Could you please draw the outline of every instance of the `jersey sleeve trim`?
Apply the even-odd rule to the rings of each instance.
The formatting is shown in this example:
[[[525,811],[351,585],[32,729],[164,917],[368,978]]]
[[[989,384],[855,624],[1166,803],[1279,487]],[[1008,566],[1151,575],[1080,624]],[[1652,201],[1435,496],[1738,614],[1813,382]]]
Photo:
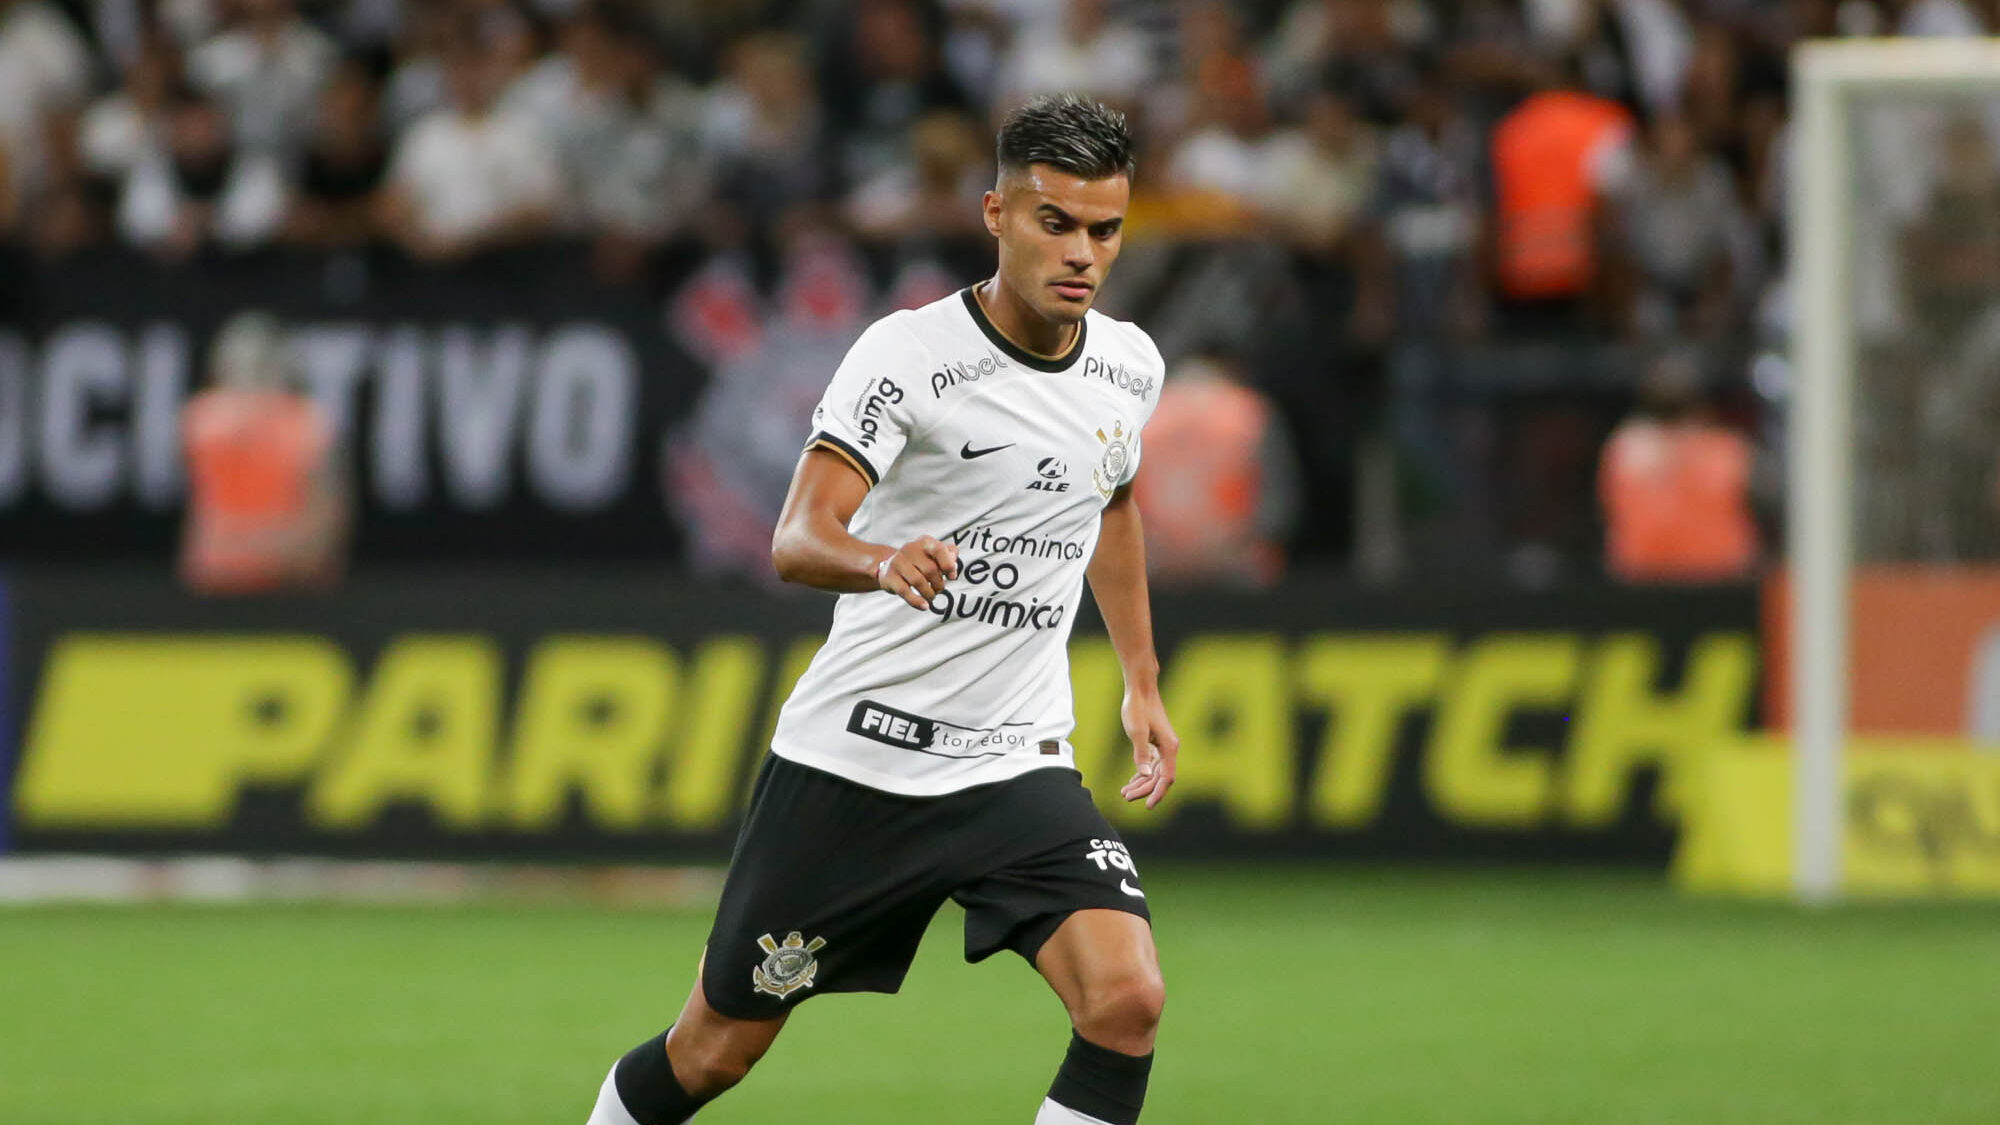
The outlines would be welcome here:
[[[807,444],[806,450],[824,449],[845,460],[860,473],[871,487],[879,483],[880,475],[863,455],[850,444],[827,431],[818,431]]]

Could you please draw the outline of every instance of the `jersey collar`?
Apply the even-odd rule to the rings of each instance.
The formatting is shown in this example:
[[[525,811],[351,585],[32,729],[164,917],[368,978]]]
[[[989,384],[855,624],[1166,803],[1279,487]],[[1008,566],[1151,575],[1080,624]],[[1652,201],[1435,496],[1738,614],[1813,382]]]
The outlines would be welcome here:
[[[1078,323],[1078,331],[1070,347],[1062,356],[1052,358],[1037,355],[1015,344],[992,324],[974,293],[973,286],[961,290],[961,297],[971,318],[991,343],[1014,361],[1032,369],[1054,373],[1063,372],[1073,365],[1083,352],[1088,325],[1087,319]]]

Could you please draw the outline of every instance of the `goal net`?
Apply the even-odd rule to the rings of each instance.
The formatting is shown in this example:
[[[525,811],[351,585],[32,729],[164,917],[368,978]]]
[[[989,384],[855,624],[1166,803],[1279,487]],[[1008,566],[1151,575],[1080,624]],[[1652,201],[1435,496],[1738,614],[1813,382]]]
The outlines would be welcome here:
[[[1842,892],[1858,817],[1875,814],[1856,788],[1855,763],[1870,754],[1959,754],[1970,760],[2000,748],[2000,40],[1904,40],[1808,43],[1795,54],[1795,109],[1790,168],[1794,364],[1790,417],[1786,644],[1790,654],[1779,712],[1795,747],[1793,870],[1798,896],[1819,901]],[[1961,831],[1973,847],[2000,848],[2000,795],[1971,785],[1938,797],[1957,811],[1904,810],[1928,848],[1949,848],[1943,829]]]

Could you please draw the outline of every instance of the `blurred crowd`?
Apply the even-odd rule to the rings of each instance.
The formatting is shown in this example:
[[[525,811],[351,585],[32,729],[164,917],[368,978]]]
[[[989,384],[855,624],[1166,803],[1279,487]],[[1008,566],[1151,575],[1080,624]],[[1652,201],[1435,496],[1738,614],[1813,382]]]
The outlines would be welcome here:
[[[1085,0],[5,0],[0,9],[0,123],[6,230],[50,253],[112,238],[168,255],[285,243],[325,246],[384,239],[423,259],[552,234],[591,235],[628,254],[682,234],[718,244],[818,221],[872,242],[978,236],[973,202],[989,177],[989,131],[1000,112],[1037,91],[1077,90],[1128,110],[1143,138],[1140,229],[1208,241],[1256,230],[1289,252],[1342,265],[1356,331],[1366,336],[1576,325],[1649,334],[1721,331],[1742,319],[1770,274],[1781,209],[1787,49],[1799,36],[1882,28],[1925,34],[1980,32],[1986,14],[1965,0],[1794,0],[1316,0],[1162,3]],[[1559,229],[1589,197],[1606,232]]]
[[[499,246],[552,237],[589,242],[605,276],[643,278],[648,259],[671,246],[713,253],[831,239],[863,250],[976,262],[986,252],[976,201],[991,179],[991,128],[1008,108],[1038,91],[1075,90],[1127,110],[1142,144],[1126,261],[1106,310],[1147,324],[1176,369],[1256,391],[1285,440],[1248,442],[1283,503],[1256,503],[1245,534],[1266,558],[1281,540],[1322,556],[1355,550],[1371,504],[1457,511],[1449,531],[1557,554],[1600,539],[1614,490],[1595,475],[1604,438],[1638,393],[1646,369],[1676,368],[1675,417],[1699,416],[1753,447],[1765,434],[1748,373],[1758,350],[1783,344],[1789,49],[1805,36],[1985,34],[2000,26],[1995,0],[536,0],[0,0],[0,231],[44,256],[117,241],[172,260],[274,247],[394,247],[420,261],[450,262]],[[1628,376],[1609,400],[1465,420],[1452,412],[1458,349],[1534,340],[1597,341],[1626,349]],[[1389,432],[1390,485],[1371,477],[1364,429],[1380,417]],[[1999,185],[1985,148],[1971,162],[1970,208]],[[1758,553],[1755,529],[1731,556],[1746,568]]]

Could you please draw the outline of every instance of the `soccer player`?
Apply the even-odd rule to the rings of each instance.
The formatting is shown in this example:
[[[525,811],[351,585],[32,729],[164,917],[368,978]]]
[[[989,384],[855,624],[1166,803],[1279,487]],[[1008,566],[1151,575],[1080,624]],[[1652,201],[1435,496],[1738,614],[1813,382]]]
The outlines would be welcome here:
[[[1073,765],[1066,643],[1086,576],[1125,674],[1122,717],[1138,770],[1121,795],[1155,808],[1173,784],[1178,742],[1159,699],[1140,521],[1130,490],[1164,371],[1159,352],[1143,331],[1090,309],[1119,251],[1133,165],[1124,116],[1070,95],[1038,99],[1009,116],[998,134],[998,181],[983,200],[984,222],[999,243],[996,275],[938,302],[876,321],[851,348],[820,403],[773,540],[773,563],[784,580],[840,593],[829,638],[785,704],[735,851],[694,989],[674,1026],[624,1055],[605,1080],[589,1125],[678,1124],[742,1079],[773,1042],[793,1006],[825,991],[897,991],[933,914],[948,897],[964,906],[967,961],[1011,949],[1034,965],[1065,1004],[1075,1030],[1036,1125],[1134,1125],[1141,1111],[1164,994],[1140,875],[1125,845],[1096,808]]]

